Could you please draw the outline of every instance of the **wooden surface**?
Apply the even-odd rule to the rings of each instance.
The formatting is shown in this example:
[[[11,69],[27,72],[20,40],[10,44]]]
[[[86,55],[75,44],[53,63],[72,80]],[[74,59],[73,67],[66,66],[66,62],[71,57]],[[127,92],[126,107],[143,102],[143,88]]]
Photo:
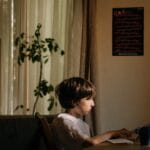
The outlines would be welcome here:
[[[95,146],[92,146],[84,150],[150,150],[150,146],[141,146],[139,143],[135,144],[117,144],[105,143],[101,143],[103,144],[99,144]]]

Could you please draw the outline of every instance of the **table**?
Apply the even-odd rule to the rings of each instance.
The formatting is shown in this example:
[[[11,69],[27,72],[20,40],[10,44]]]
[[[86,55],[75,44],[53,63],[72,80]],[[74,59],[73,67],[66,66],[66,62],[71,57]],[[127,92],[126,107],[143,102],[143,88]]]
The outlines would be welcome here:
[[[86,150],[150,150],[150,146],[142,146],[138,143],[132,144],[113,144],[106,142],[104,143],[93,146],[90,147],[85,149]]]

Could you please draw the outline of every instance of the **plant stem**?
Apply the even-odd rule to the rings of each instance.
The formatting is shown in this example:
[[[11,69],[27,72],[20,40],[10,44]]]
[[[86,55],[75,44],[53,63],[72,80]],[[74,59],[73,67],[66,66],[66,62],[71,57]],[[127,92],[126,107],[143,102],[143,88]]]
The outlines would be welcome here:
[[[42,76],[43,64],[41,59],[40,64],[40,69],[39,82],[38,82],[40,85],[42,78]],[[34,115],[37,103],[38,103],[39,97],[41,95],[37,95],[36,99],[34,103],[33,110],[32,114]]]

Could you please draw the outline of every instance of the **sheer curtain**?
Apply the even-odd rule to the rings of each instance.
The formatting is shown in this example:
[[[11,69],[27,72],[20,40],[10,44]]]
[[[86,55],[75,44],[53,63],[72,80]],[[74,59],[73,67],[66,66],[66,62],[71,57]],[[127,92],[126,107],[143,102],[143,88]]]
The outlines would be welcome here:
[[[1,88],[0,95],[1,93],[0,106],[0,114],[32,114],[32,110],[35,99],[33,92],[37,84],[38,79],[39,75],[39,64],[33,64],[27,61],[22,65],[18,67],[17,61],[17,57],[18,53],[12,42],[16,36],[23,32],[27,33],[29,37],[32,36],[35,30],[38,23],[42,23],[42,37],[51,37],[55,38],[61,48],[65,50],[65,54],[64,57],[56,55],[51,56],[50,61],[45,65],[43,74],[44,78],[54,85],[58,84],[61,81],[65,78],[73,76],[81,76],[86,78],[90,78],[90,65],[92,53],[91,51],[93,47],[91,43],[93,40],[93,30],[91,30],[93,26],[91,18],[91,15],[93,11],[93,6],[96,0],[29,0],[1,0],[0,3],[1,12],[0,23],[1,55],[1,69],[1,84]],[[48,109],[48,102],[45,97],[45,99],[40,99],[36,110],[43,114],[48,114],[47,107]],[[59,106],[53,108],[53,110],[49,113],[57,113],[61,111],[61,107]],[[22,105],[25,107],[18,109],[14,111],[16,107]]]
[[[23,27],[18,32],[16,28],[16,33],[23,32],[29,33],[28,34],[28,36],[33,36],[30,34],[33,34],[38,23],[42,23],[42,34],[43,38],[47,37],[51,37],[54,38],[62,49],[65,49],[65,39],[68,32],[68,29],[66,28],[67,22],[66,23],[67,14],[71,12],[72,11],[71,6],[72,8],[72,1],[64,0],[63,1],[59,0],[26,0],[22,1],[17,1],[16,0],[17,4],[15,4],[23,7],[16,7],[20,9],[19,10],[15,9],[17,11],[16,14],[16,19],[19,17],[16,21],[16,27],[18,23],[19,24],[21,25],[18,26]],[[30,114],[32,110],[35,99],[33,92],[37,84],[37,83],[39,76],[39,64],[33,64],[29,62],[26,62],[24,66],[19,67],[17,72],[18,76],[18,88],[21,92],[18,92],[19,101],[19,105],[23,104],[25,106],[23,110],[23,113]],[[48,63],[44,65],[44,69],[43,76],[47,80],[54,85],[58,84],[64,77],[63,76],[64,61],[64,57],[60,56],[56,54],[53,54],[50,58],[49,62]],[[48,107],[48,95],[47,97],[43,99],[43,98],[39,100],[36,111],[38,111],[41,113],[47,114],[49,113],[47,109]],[[61,111],[61,107],[58,105],[52,109],[51,113],[57,113]],[[19,14],[21,16],[17,16]]]
[[[1,71],[0,74],[1,80],[0,91],[1,89],[0,94],[1,98],[0,99],[0,113],[4,113],[5,114],[9,113],[11,114],[13,113],[12,109],[13,103],[13,66],[13,59],[12,42],[13,38],[12,35],[13,23],[12,25],[13,9],[13,1],[3,0],[1,0],[0,3],[0,16],[1,14],[0,21],[0,55],[1,53],[0,66]]]
[[[86,22],[86,27],[87,25],[86,32],[86,42],[85,46],[86,48],[85,55],[86,53],[85,60],[85,78],[89,78],[94,84],[94,80],[93,67],[95,65],[94,60],[95,60],[94,56],[93,51],[96,47],[97,40],[96,35],[96,31],[97,25],[96,21],[97,9],[97,0],[85,0],[84,2],[86,6],[87,14],[85,13],[83,14],[87,17]],[[94,108],[86,119],[89,123],[91,127],[93,134],[96,134],[96,121],[95,117],[96,113],[95,112],[95,108]]]
[[[42,23],[42,37],[51,37],[55,38],[61,48],[65,50],[65,41],[68,37],[69,25],[71,18],[72,10],[73,1],[71,0],[23,0],[0,0],[1,21],[0,25],[1,53],[1,87],[0,95],[1,93],[0,106],[0,114],[31,114],[35,98],[33,92],[37,84],[39,76],[39,64],[33,64],[27,61],[22,65],[18,67],[17,61],[17,57],[18,53],[16,48],[13,46],[14,38],[23,32],[27,33],[30,38],[35,30],[38,23]],[[49,63],[44,66],[44,70],[43,74],[44,78],[54,85],[58,84],[64,77],[64,57],[60,56],[56,55],[51,56]],[[41,113],[48,114],[48,103],[47,98],[39,100],[39,102],[36,111],[39,111]],[[53,113],[60,112],[61,108],[59,105],[50,112]],[[17,106],[21,106],[25,106],[22,108],[16,109]]]

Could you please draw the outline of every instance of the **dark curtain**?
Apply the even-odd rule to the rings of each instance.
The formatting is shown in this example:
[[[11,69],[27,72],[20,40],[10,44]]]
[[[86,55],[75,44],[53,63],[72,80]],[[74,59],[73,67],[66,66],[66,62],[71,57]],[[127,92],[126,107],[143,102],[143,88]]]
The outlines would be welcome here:
[[[95,42],[96,36],[95,38],[96,26],[96,0],[83,0],[82,2],[83,18],[82,16],[83,20],[82,26],[83,24],[82,31],[82,42],[81,47],[82,53],[80,54],[84,56],[82,57],[81,55],[81,62],[82,62],[80,67],[80,75],[89,80],[92,81],[90,70],[91,64],[92,52],[92,48],[93,50],[95,46]],[[95,124],[96,122],[95,117],[95,113],[94,108],[91,113],[84,119],[90,124],[93,134],[97,133],[96,132],[96,128]],[[82,59],[83,58],[85,59]],[[83,64],[85,65],[82,65]]]

